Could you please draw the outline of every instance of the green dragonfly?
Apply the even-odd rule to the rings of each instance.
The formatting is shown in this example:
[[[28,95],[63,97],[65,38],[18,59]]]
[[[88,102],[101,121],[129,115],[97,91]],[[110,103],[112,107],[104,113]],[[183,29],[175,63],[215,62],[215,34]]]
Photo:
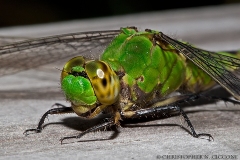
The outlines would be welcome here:
[[[206,137],[210,140],[214,139],[209,133],[201,133],[197,134],[191,122],[186,114],[179,105],[184,102],[194,100],[202,96],[201,92],[208,90],[219,84],[238,100],[223,98],[218,99],[232,102],[239,104],[240,94],[240,80],[237,75],[240,64],[240,52],[213,52],[201,49],[185,42],[176,40],[168,36],[161,32],[148,29],[144,31],[138,31],[136,27],[126,27],[119,30],[99,31],[84,32],[40,38],[11,44],[0,47],[0,76],[10,74],[35,67],[61,59],[69,57],[70,59],[63,67],[61,75],[61,87],[66,98],[72,105],[69,107],[56,103],[57,107],[49,110],[42,116],[37,127],[33,129],[28,129],[23,133],[27,135],[31,132],[40,133],[43,128],[44,121],[49,114],[58,114],[75,112],[79,116],[87,118],[93,118],[102,113],[106,113],[112,116],[95,126],[88,129],[75,136],[69,136],[61,138],[61,143],[66,139],[75,138],[79,138],[88,133],[92,132],[116,125],[119,126],[121,120],[144,117],[176,112],[183,116],[189,127],[193,137]],[[181,93],[173,97],[172,93]]]

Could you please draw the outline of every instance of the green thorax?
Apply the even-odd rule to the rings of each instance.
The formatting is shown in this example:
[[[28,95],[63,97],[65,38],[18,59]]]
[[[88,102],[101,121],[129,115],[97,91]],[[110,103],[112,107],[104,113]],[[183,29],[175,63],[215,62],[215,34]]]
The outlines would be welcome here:
[[[101,59],[110,65],[113,69],[120,77],[121,84],[123,89],[121,94],[132,101],[137,101],[143,97],[146,101],[150,100],[156,96],[163,97],[181,88],[187,89],[192,92],[197,92],[193,83],[198,82],[198,87],[205,86],[201,88],[203,89],[209,88],[213,84],[213,80],[200,69],[192,64],[192,62],[186,60],[184,56],[173,48],[172,46],[164,42],[154,38],[154,36],[160,32],[152,31],[147,31],[139,32],[133,28],[123,28],[122,33],[117,36],[103,53]],[[199,73],[203,76],[197,78]]]

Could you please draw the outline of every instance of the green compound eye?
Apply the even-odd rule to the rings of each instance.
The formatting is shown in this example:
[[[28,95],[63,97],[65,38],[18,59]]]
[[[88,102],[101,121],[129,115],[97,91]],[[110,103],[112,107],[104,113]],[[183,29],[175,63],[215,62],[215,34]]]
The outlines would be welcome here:
[[[79,76],[76,77],[72,75],[67,75],[62,81],[62,89],[64,92],[66,96],[66,98],[76,105],[92,105],[97,102],[96,101],[97,99],[94,93],[93,89],[89,80],[83,77]]]
[[[62,72],[61,77],[61,83],[62,89],[67,99],[67,100],[71,101],[74,105],[78,106],[79,105],[92,105],[96,103],[97,99],[97,97],[96,97],[90,81],[86,78],[80,75],[86,71],[83,67],[83,65],[85,61],[83,57],[79,56],[69,60],[65,65]]]

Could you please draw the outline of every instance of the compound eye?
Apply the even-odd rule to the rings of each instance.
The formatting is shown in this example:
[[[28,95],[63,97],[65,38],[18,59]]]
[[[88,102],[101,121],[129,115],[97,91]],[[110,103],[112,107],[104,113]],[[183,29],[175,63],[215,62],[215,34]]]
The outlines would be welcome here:
[[[74,111],[79,115],[88,111],[95,107],[95,103],[98,101],[91,83],[85,71],[84,67],[85,61],[83,57],[79,56],[71,59],[64,65],[61,76],[61,86],[62,90],[65,95],[67,100],[71,102],[75,107],[73,107]]]
[[[109,65],[102,61],[91,61],[87,63],[85,67],[86,72],[90,80],[94,90],[95,94],[96,95],[98,100],[101,104],[110,105],[114,103],[118,99],[120,90],[120,86],[119,79],[115,72],[111,69]]]

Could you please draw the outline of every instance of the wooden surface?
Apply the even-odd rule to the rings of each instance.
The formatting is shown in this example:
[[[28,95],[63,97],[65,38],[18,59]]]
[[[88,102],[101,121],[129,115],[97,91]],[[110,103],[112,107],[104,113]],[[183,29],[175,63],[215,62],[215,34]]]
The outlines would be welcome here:
[[[71,140],[66,144],[60,145],[59,139],[64,136],[75,135],[90,126],[96,123],[99,119],[88,120],[82,119],[73,114],[59,115],[49,116],[42,134],[32,134],[26,137],[23,134],[25,129],[36,127],[38,121],[43,114],[56,102],[62,103],[68,105],[61,93],[59,82],[60,71],[55,68],[62,68],[62,63],[58,62],[16,74],[2,77],[0,79],[0,159],[102,159],[156,159],[158,155],[206,155],[210,157],[217,155],[230,155],[237,156],[240,160],[240,141],[239,137],[240,129],[240,106],[222,102],[210,103],[202,104],[201,100],[193,104],[193,106],[189,105],[185,109],[195,128],[198,133],[203,132],[212,134],[214,138],[214,142],[208,142],[207,140],[194,138],[185,130],[178,126],[182,124],[186,126],[181,118],[177,116],[159,120],[130,124],[123,124],[123,128],[118,128],[118,132],[111,131],[91,133],[78,140]],[[125,26],[136,26],[140,29],[148,28],[161,31],[175,38],[184,40],[202,48],[215,51],[220,50],[233,50],[240,49],[240,5],[223,6],[178,10],[137,14],[114,17],[109,17],[96,19],[80,20],[58,23],[29,26],[23,26],[0,29],[0,35],[5,36],[18,36],[24,38],[36,37],[74,32],[97,30],[118,29]],[[220,89],[216,93],[223,95],[227,94],[225,91]]]

